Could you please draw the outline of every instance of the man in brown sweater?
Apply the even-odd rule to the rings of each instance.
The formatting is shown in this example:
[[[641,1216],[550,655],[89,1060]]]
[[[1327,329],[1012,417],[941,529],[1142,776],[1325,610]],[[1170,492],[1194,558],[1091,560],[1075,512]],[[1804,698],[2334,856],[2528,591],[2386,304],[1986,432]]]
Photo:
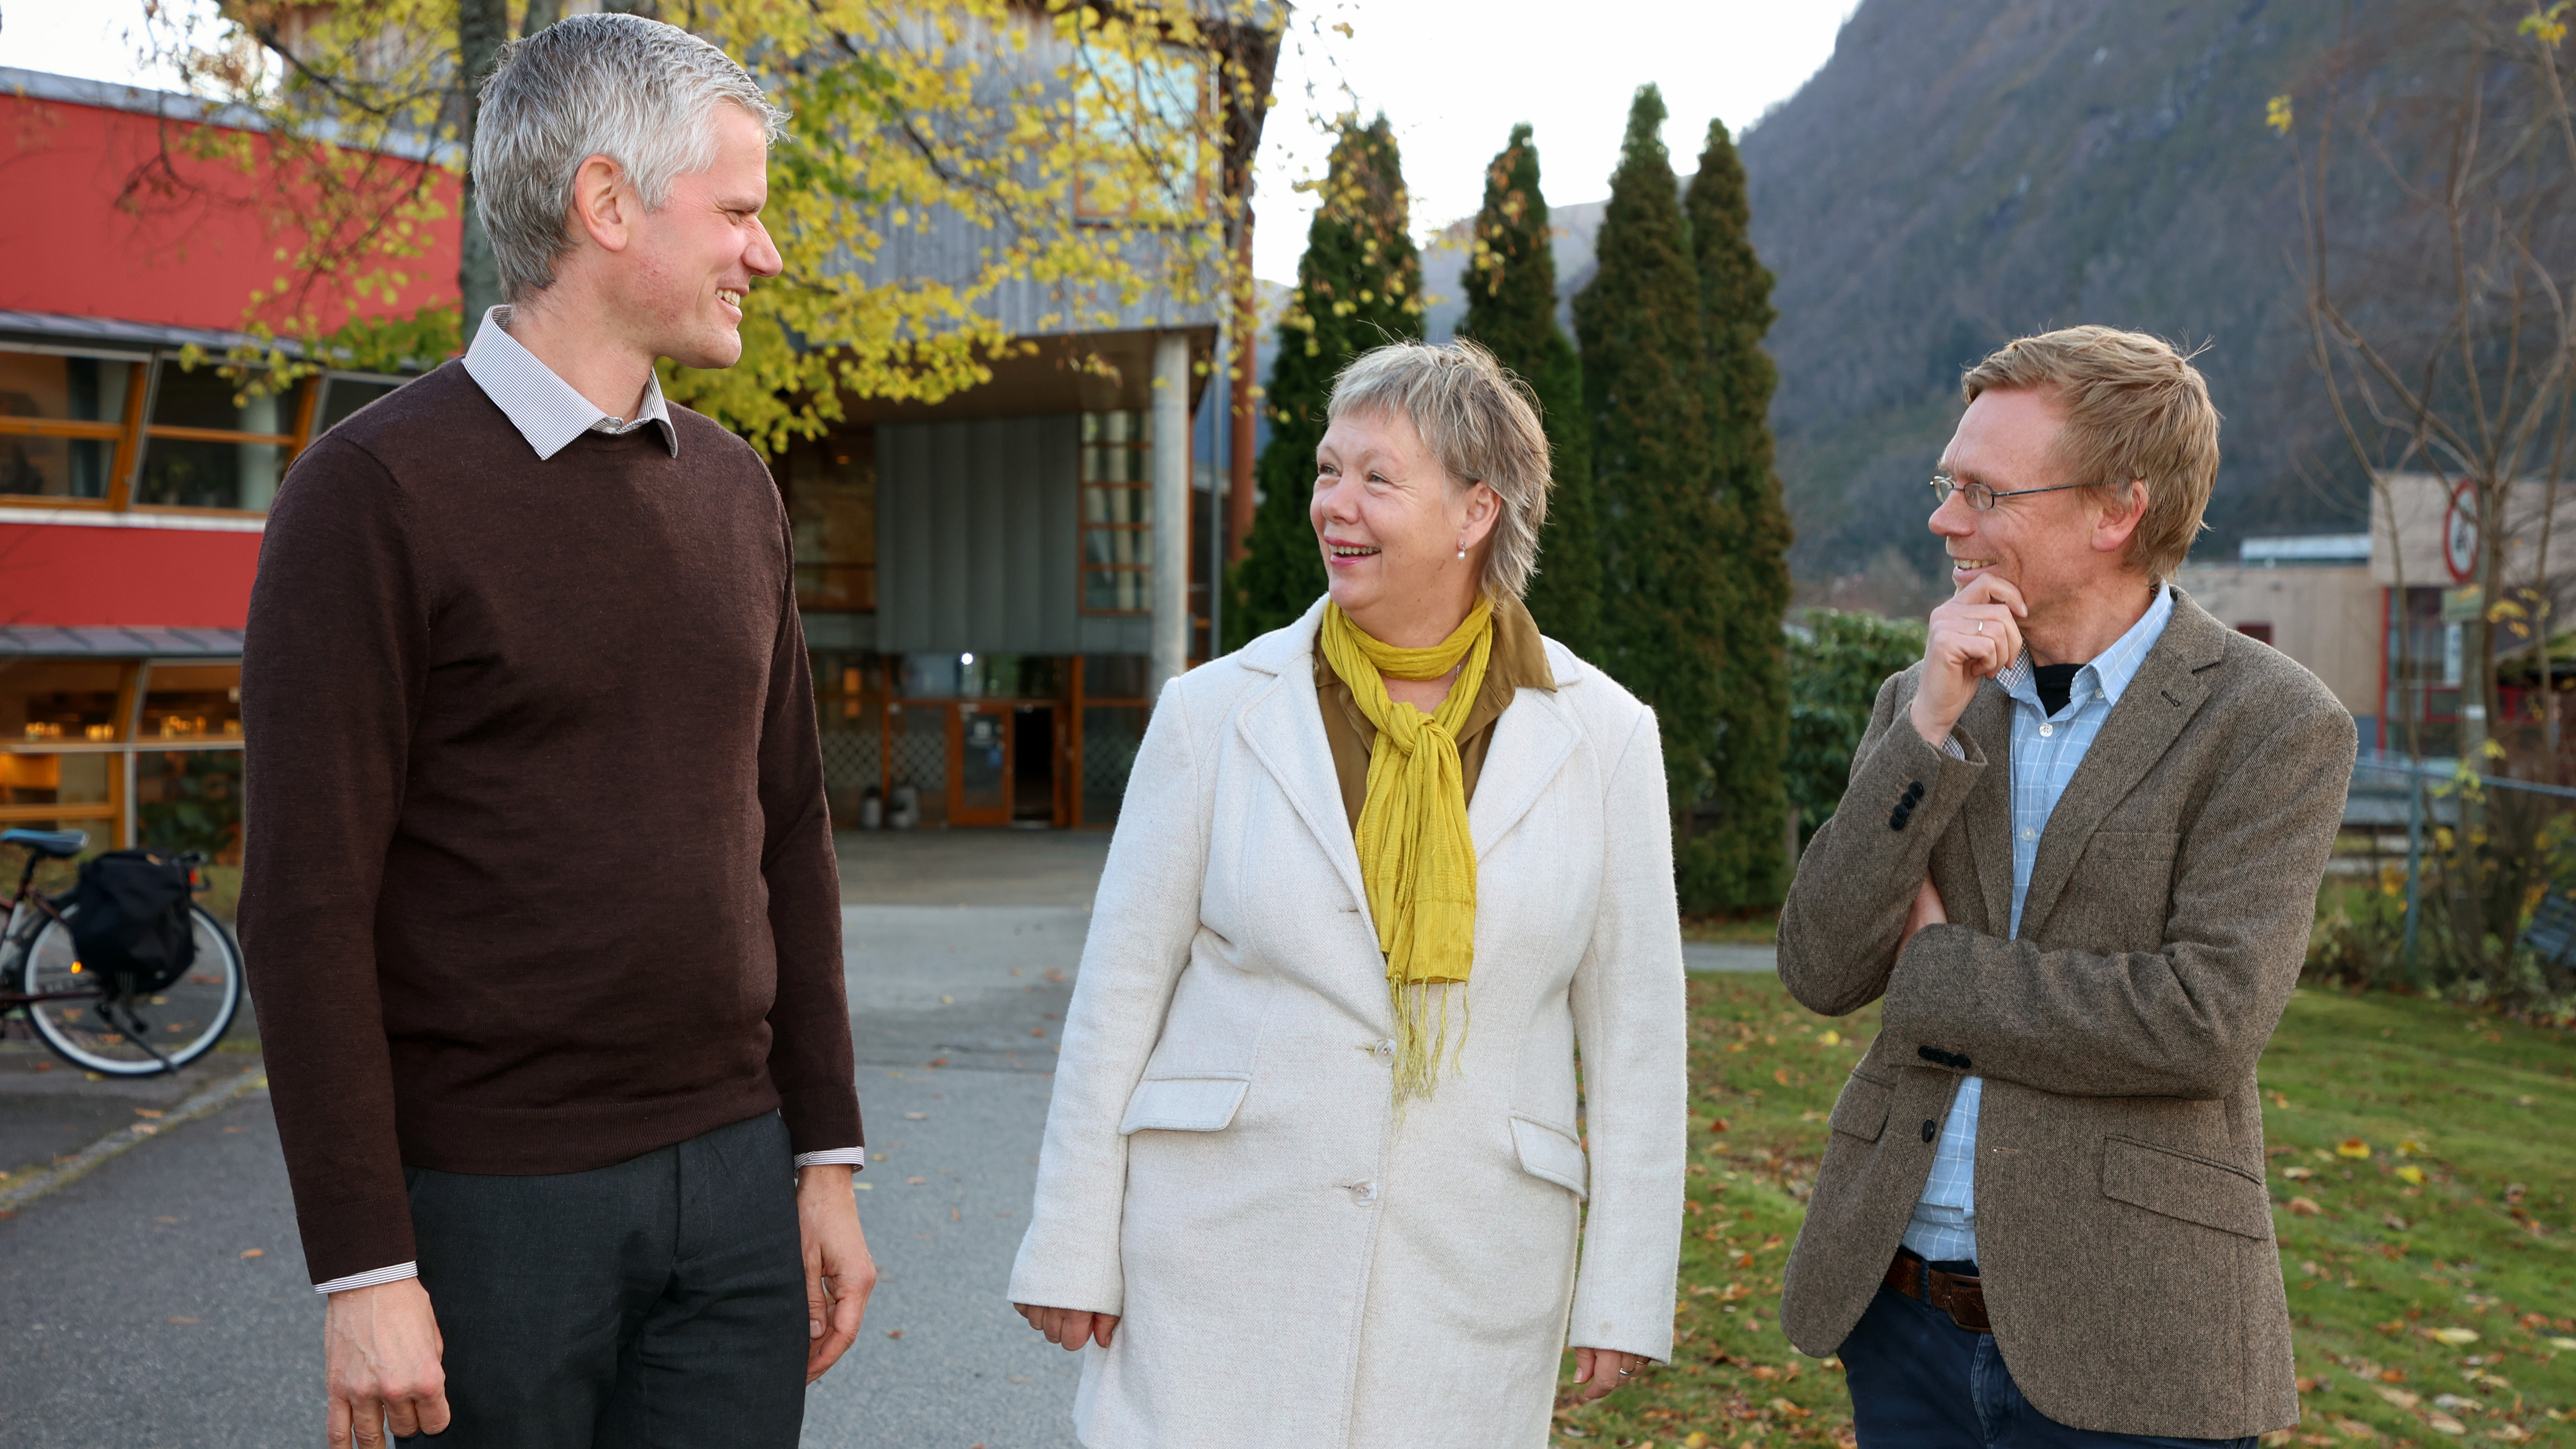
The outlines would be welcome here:
[[[775,113],[739,66],[682,30],[626,15],[570,18],[510,48],[488,86],[472,166],[510,305],[487,314],[467,354],[361,412],[310,447],[282,486],[264,541],[244,657],[250,826],[241,922],[308,1267],[325,1295],[329,1429],[335,1445],[444,1430],[446,1445],[794,1445],[804,1391],[854,1339],[875,1277],[850,1190],[863,1155],[840,952],[838,895],[787,525],[768,471],[745,443],[658,393],[654,359],[718,368],[738,360],[742,294],[781,263],[759,220]]]

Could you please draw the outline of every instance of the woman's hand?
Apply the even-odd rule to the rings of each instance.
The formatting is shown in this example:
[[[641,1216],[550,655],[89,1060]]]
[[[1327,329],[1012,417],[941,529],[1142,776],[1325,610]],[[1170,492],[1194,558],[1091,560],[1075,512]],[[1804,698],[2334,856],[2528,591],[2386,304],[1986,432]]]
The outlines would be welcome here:
[[[1095,1340],[1105,1349],[1109,1347],[1119,1320],[1119,1315],[1014,1303],[1014,1308],[1051,1342],[1071,1351],[1079,1350],[1089,1341]]]
[[[1574,1348],[1579,1401],[1587,1403],[1603,1398],[1641,1373],[1651,1361],[1644,1357],[1619,1351],[1578,1346]]]

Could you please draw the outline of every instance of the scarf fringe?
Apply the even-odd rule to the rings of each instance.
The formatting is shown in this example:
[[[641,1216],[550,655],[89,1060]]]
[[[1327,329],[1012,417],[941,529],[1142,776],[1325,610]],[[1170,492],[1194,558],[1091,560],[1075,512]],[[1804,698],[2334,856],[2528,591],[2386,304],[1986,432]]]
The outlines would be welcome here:
[[[1430,1097],[1442,1075],[1456,1075],[1472,1018],[1465,981],[1408,982],[1390,979],[1390,1004],[1395,1026],[1394,1092],[1399,1108],[1410,1097]],[[1453,988],[1458,1008],[1454,1041],[1450,1029]]]

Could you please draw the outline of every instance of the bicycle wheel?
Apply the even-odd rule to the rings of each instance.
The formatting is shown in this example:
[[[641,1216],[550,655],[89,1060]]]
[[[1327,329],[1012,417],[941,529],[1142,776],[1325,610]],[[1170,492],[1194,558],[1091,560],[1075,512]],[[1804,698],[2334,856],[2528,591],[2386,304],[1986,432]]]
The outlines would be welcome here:
[[[242,1000],[244,975],[240,953],[228,934],[206,911],[192,905],[190,911],[197,953],[187,974],[162,992],[128,1002],[132,1024],[148,1033],[156,1058],[95,997],[31,1003],[27,1009],[30,1020],[49,1047],[72,1064],[106,1075],[139,1076],[164,1072],[163,1057],[174,1067],[187,1065],[213,1048],[229,1027]],[[28,950],[24,972],[25,989],[30,995],[82,990],[97,979],[81,968],[71,936],[61,920],[44,924]]]

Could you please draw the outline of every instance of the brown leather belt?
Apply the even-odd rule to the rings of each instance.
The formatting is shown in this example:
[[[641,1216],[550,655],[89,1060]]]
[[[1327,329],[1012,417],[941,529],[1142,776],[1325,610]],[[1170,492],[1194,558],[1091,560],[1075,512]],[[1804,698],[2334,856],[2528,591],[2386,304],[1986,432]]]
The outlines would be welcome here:
[[[1883,1279],[1887,1287],[1948,1313],[1958,1328],[1975,1333],[1992,1333],[1979,1277],[1953,1274],[1928,1267],[1924,1262],[1899,1251]]]

